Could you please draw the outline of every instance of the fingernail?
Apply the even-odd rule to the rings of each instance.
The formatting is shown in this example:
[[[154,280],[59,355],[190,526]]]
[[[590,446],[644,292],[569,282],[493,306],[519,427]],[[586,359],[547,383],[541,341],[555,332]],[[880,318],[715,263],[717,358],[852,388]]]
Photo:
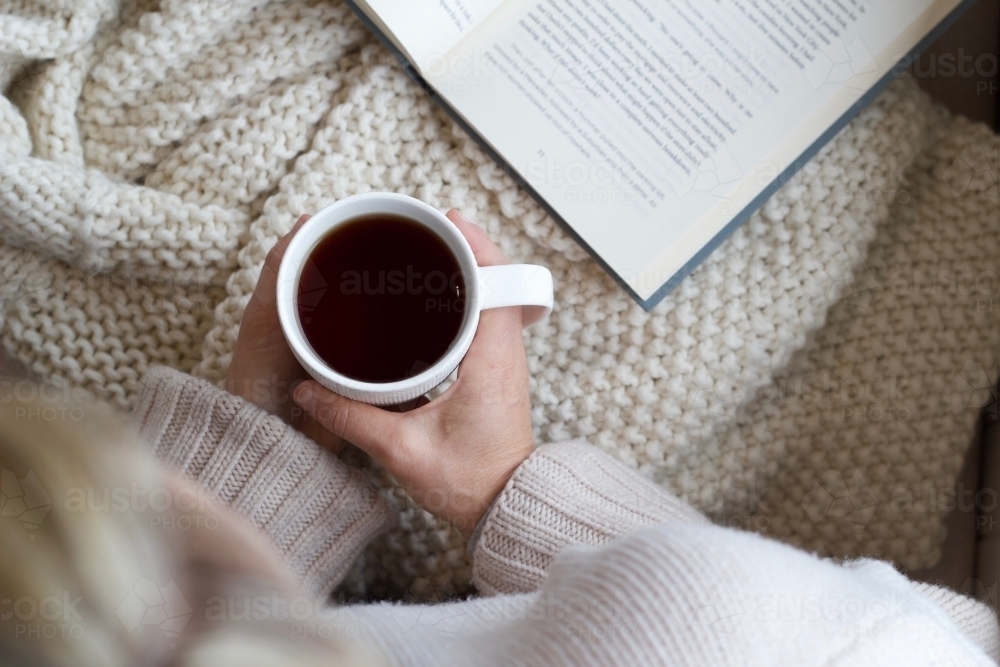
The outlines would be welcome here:
[[[477,224],[465,216],[459,209],[455,209],[457,217],[465,223],[475,226],[479,226]]]
[[[295,388],[293,395],[294,401],[304,408],[309,408],[315,400],[315,393],[312,387],[307,383],[302,383]]]

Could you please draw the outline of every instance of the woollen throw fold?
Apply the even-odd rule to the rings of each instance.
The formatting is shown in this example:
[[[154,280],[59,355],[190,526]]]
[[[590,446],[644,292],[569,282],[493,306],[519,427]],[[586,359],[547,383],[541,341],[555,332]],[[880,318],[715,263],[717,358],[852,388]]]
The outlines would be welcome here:
[[[535,434],[539,442],[584,438],[689,501],[713,519],[762,531],[831,556],[878,556],[915,569],[937,561],[950,491],[982,408],[993,402],[1000,346],[1000,222],[997,187],[997,135],[932,105],[910,79],[889,87],[651,313],[644,312],[413,82],[344,5],[335,1],[193,0],[0,0],[0,314],[4,347],[42,380],[42,389],[88,392],[129,410],[147,368],[160,363],[220,382],[229,363],[242,315],[268,250],[300,216],[354,193],[383,190],[406,193],[443,210],[455,206],[484,227],[510,259],[549,266],[556,279],[556,308],[548,321],[526,332]],[[383,471],[366,462],[369,476],[393,502],[400,521],[361,556],[344,587],[350,595],[436,599],[470,590],[470,562],[460,534],[416,507]]]

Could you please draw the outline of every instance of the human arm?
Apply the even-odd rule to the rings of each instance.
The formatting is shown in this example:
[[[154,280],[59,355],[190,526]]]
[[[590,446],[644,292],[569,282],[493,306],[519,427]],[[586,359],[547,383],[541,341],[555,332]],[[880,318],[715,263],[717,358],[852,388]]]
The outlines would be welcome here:
[[[1000,659],[1000,633],[994,609],[947,588],[911,581],[883,562],[871,560],[854,561],[838,566],[744,532],[714,528],[705,517],[684,502],[595,447],[577,441],[541,447],[520,466],[483,519],[480,535],[474,547],[473,577],[478,589],[485,594],[505,594],[541,590],[547,594],[575,599],[592,595],[587,589],[595,584],[585,576],[576,577],[584,566],[620,570],[621,563],[611,564],[598,547],[610,545],[608,553],[638,553],[636,579],[656,580],[656,567],[673,567],[675,577],[688,570],[692,575],[684,584],[693,590],[705,586],[704,608],[694,613],[696,624],[724,624],[735,594],[746,580],[766,591],[769,582],[779,582],[776,572],[761,573],[757,579],[736,573],[736,565],[723,565],[723,552],[734,564],[740,551],[747,553],[746,568],[762,568],[769,558],[779,562],[785,558],[816,573],[803,575],[803,581],[849,570],[848,578],[868,578],[886,581],[896,592],[875,594],[873,605],[928,599],[992,660]],[[741,621],[756,612],[768,611],[767,603],[777,598],[765,592],[746,604],[735,603]],[[699,561],[713,562],[699,582],[694,565]],[[597,579],[611,582],[620,574],[605,572]],[[839,583],[830,586],[826,597],[839,595]],[[674,568],[666,552],[686,565]],[[650,539],[628,537],[637,533],[655,536]],[[823,600],[824,590],[818,588],[814,600]],[[559,555],[569,548],[573,555],[567,559]],[[860,621],[850,632],[863,632]],[[858,601],[844,594],[845,604]],[[939,621],[935,633],[947,625]],[[832,619],[847,625],[850,619]],[[643,556],[644,549],[658,551]]]
[[[390,412],[341,397],[312,382],[305,382],[294,396],[303,409],[332,432],[365,450],[394,476],[411,496],[429,511],[454,523],[468,538],[477,526],[481,526],[474,553],[474,579],[482,592],[533,590],[540,582],[551,559],[563,547],[573,544],[602,544],[637,526],[676,520],[705,521],[699,514],[681,501],[598,450],[579,442],[535,448],[531,430],[528,373],[521,332],[521,310],[515,307],[484,311],[473,344],[459,368],[458,379],[438,399],[405,414]],[[506,259],[481,229],[453,210],[448,216],[468,240],[481,266],[506,263]]]
[[[747,531],[710,525],[675,522],[638,528],[600,547],[578,546],[565,549],[553,560],[548,576],[530,606],[506,632],[517,639],[506,644],[504,658],[508,664],[543,664],[545,654],[562,656],[563,664],[584,665],[610,664],[741,665],[990,665],[996,658],[998,628],[995,615],[988,607],[950,591],[948,599],[967,608],[960,616],[950,614],[947,606],[884,562],[867,560],[840,564]],[[485,650],[481,637],[473,650]],[[547,646],[540,638],[558,638]]]
[[[208,382],[166,367],[154,367],[147,372],[133,416],[139,427],[142,440],[161,462],[206,489],[216,498],[245,517],[266,536],[307,589],[318,595],[330,594],[367,543],[390,525],[389,511],[377,492],[368,484],[362,472],[351,468],[280,418]]]
[[[553,558],[566,547],[577,545],[602,545],[643,526],[672,523],[709,523],[703,515],[665,489],[645,478],[604,452],[581,440],[541,446],[519,466],[483,518],[472,550],[473,558],[473,580],[482,594],[529,592],[536,589],[543,583]]]
[[[310,590],[325,595],[337,584],[364,546],[391,523],[387,507],[359,470],[353,470],[334,456],[344,443],[298,408],[291,399],[291,390],[307,376],[285,341],[276,310],[276,278],[285,247],[309,216],[304,214],[267,255],[253,294],[246,307],[224,389],[166,367],[152,368],[145,376],[135,415],[145,441],[161,461],[199,484],[262,530]]]
[[[579,545],[566,547],[554,559],[539,589],[531,593],[498,595],[433,606],[380,604],[349,606],[344,622],[361,628],[382,650],[390,664],[537,665],[585,667],[614,664],[624,667],[664,664],[693,667],[743,665],[840,667],[870,665],[992,665],[996,659],[1000,629],[991,608],[950,591],[928,591],[926,586],[912,583],[887,563],[868,560],[838,564],[753,533],[701,523],[674,522],[638,527],[601,546]]]
[[[313,380],[301,383],[294,392],[295,402],[314,420],[334,435],[364,450],[397,480],[403,489],[426,510],[453,523],[467,538],[517,467],[535,450],[530,413],[528,369],[522,338],[521,308],[509,307],[482,311],[472,346],[459,366],[457,379],[442,394],[430,402],[406,413],[394,412],[339,396]],[[480,266],[503,264],[508,261],[482,230],[453,210],[447,215],[469,242]]]

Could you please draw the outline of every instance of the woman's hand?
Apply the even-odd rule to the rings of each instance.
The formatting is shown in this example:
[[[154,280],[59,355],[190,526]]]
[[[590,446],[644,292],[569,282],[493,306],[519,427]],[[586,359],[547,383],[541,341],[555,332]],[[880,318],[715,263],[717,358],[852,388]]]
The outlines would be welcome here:
[[[312,380],[300,384],[294,391],[294,400],[328,430],[362,449],[394,476],[417,503],[435,515],[451,522],[468,537],[516,468],[534,449],[530,415],[528,370],[522,338],[521,307],[483,310],[475,338],[459,369],[458,378],[439,398],[408,413],[391,412],[339,396]],[[447,214],[470,243],[480,267],[508,262],[482,229],[464,219],[456,210]]]
[[[226,379],[226,389],[270,413],[278,416],[320,444],[336,452],[343,448],[343,441],[307,415],[292,401],[292,392],[297,385],[309,377],[292,352],[284,336],[278,316],[276,298],[277,275],[284,253],[292,238],[310,216],[302,215],[293,228],[268,253],[254,292],[244,312],[237,341]]]

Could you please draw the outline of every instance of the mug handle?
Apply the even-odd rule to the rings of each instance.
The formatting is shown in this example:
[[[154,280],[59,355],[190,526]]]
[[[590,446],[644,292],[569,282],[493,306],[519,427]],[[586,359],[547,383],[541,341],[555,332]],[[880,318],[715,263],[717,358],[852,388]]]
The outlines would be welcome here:
[[[531,326],[547,317],[553,308],[554,298],[554,286],[552,274],[547,268],[535,265],[513,264],[478,267],[480,289],[482,294],[481,310],[522,305],[522,322],[525,327]]]

